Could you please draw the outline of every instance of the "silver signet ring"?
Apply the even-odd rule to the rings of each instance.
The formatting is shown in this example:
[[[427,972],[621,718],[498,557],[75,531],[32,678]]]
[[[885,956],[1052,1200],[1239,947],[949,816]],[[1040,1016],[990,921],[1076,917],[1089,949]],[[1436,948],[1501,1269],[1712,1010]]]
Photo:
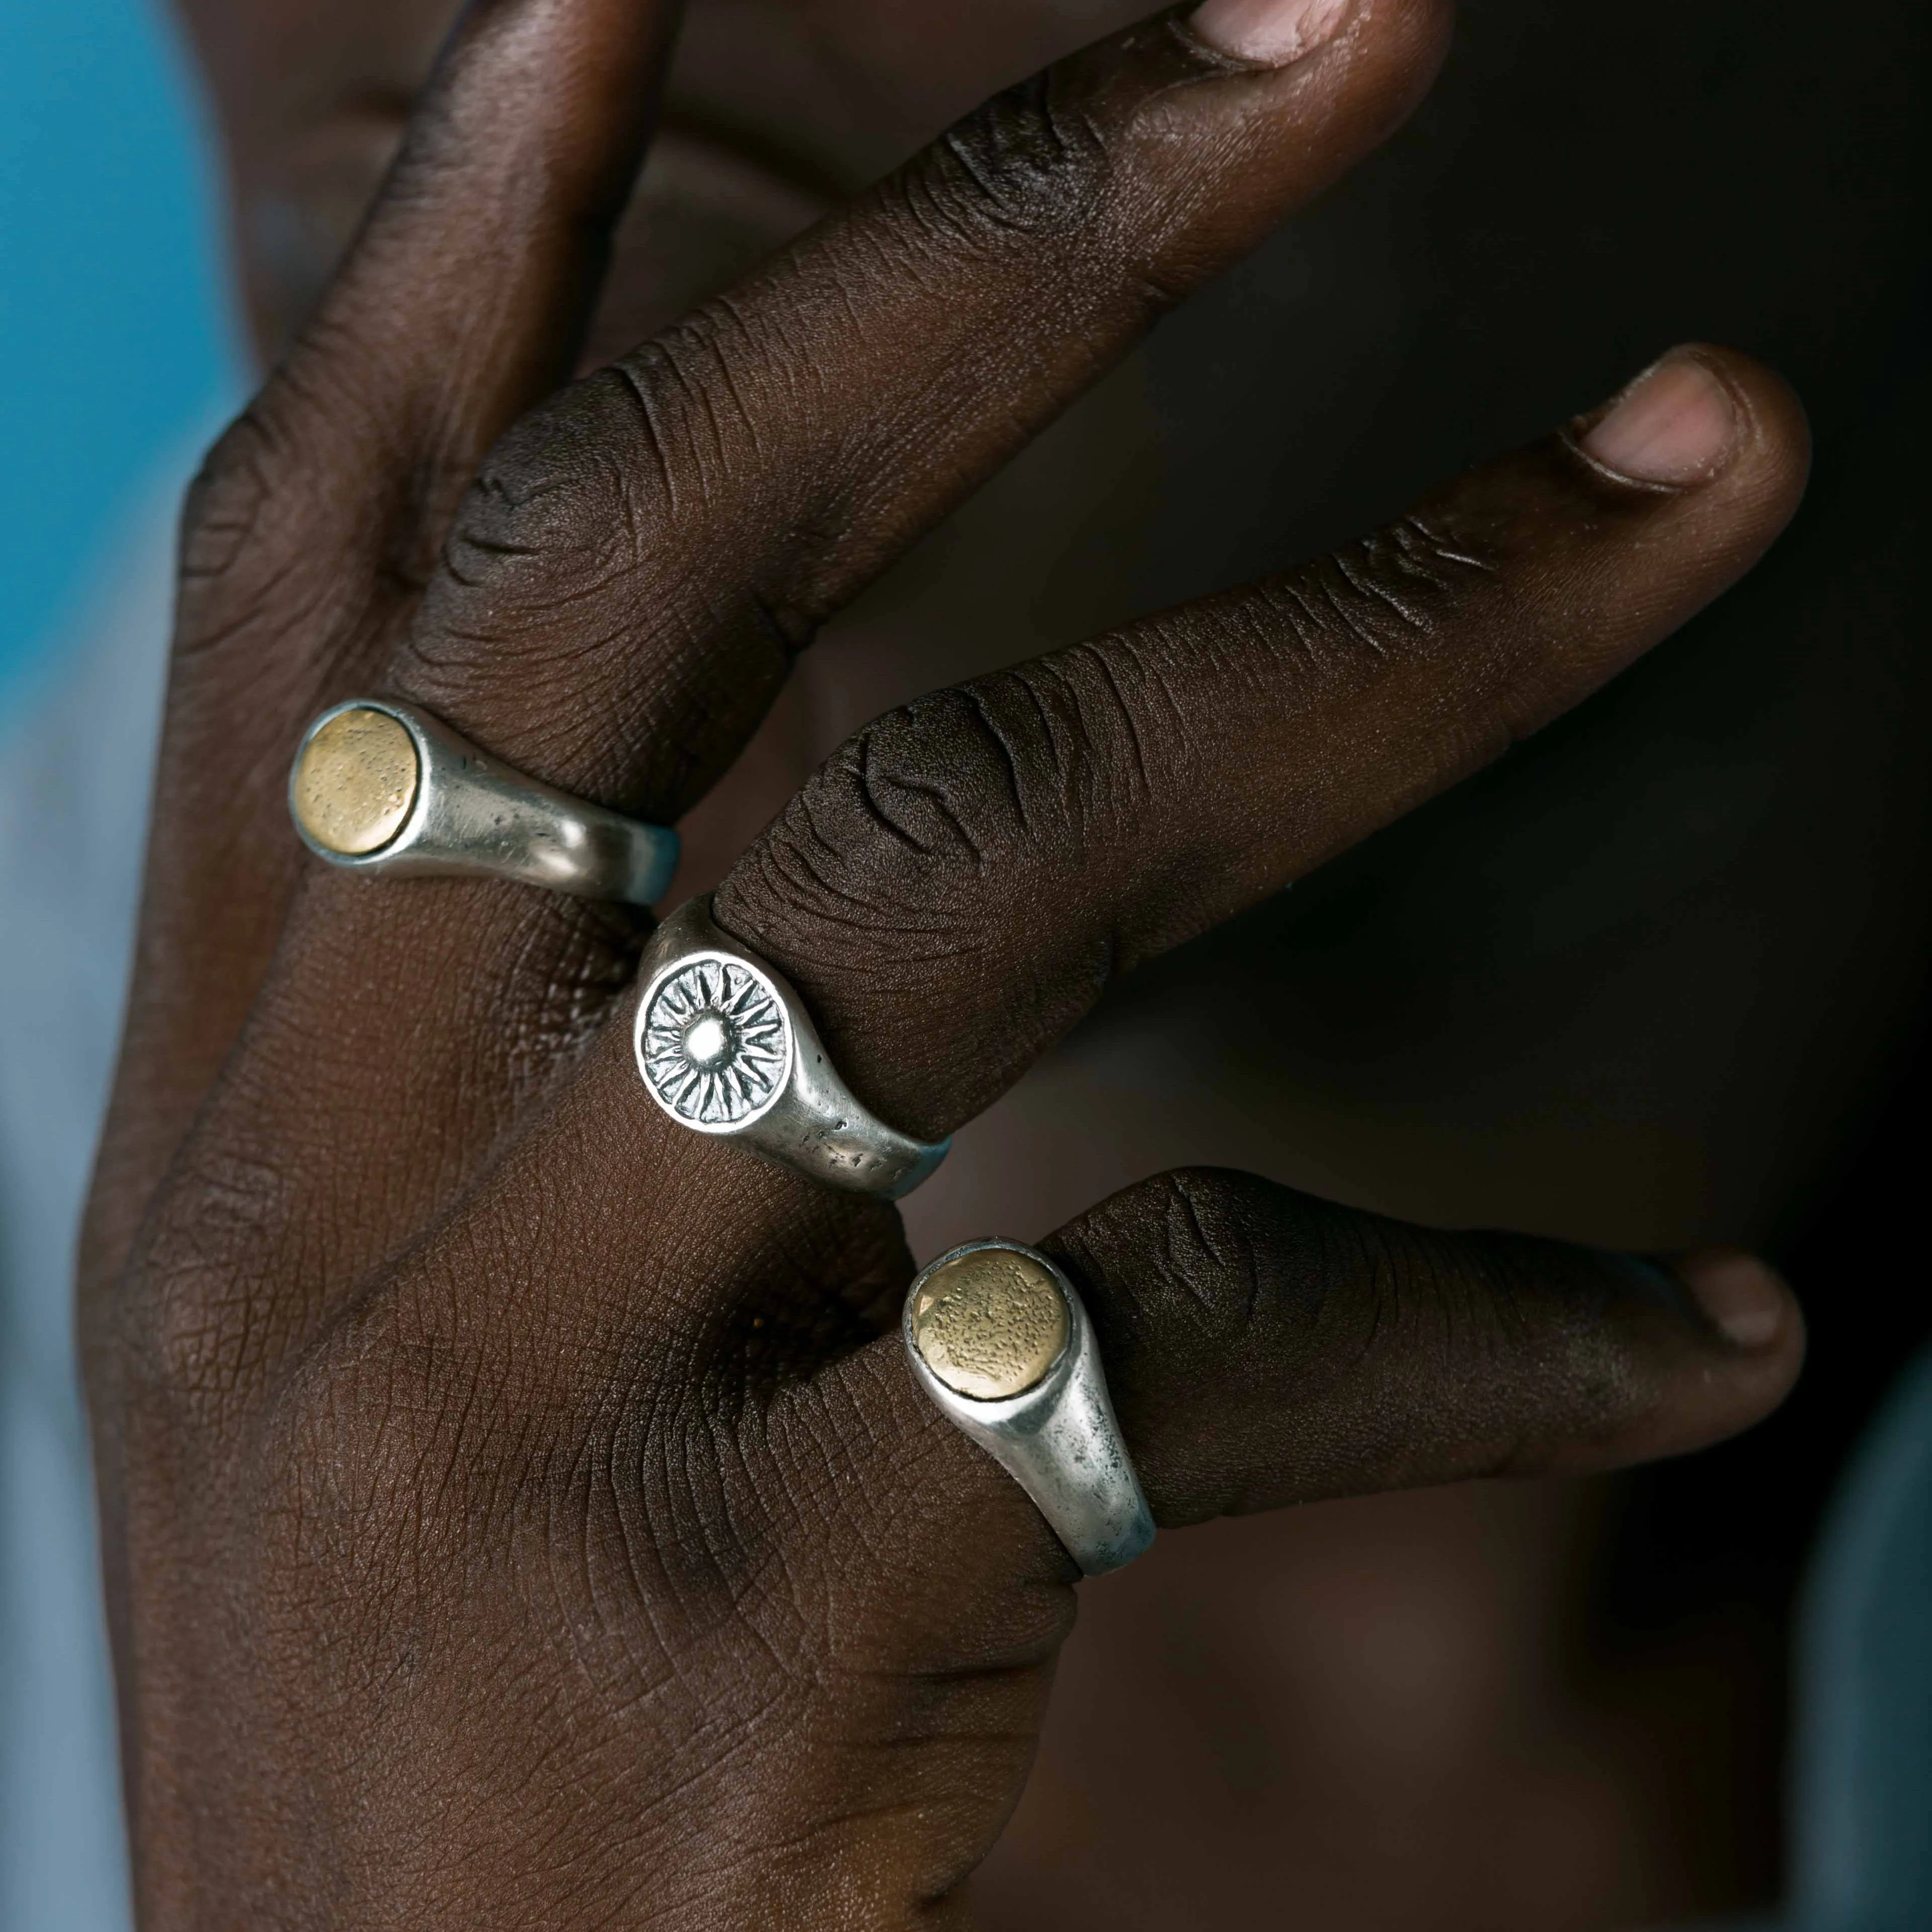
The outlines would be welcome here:
[[[1049,1258],[1018,1243],[988,1239],[956,1248],[928,1265],[914,1280],[904,1304],[902,1331],[914,1373],[944,1414],[968,1438],[998,1461],[1025,1491],[1084,1574],[1096,1576],[1123,1566],[1145,1551],[1156,1528],[1114,1416],[1090,1322],[1074,1286]]]
[[[944,1159],[950,1142],[924,1143],[892,1130],[859,1102],[832,1066],[802,999],[778,970],[716,926],[707,897],[688,900],[661,925],[644,956],[633,1037],[638,1070],[652,1099],[676,1123],[696,1132],[737,1140],[825,1185],[897,1200],[927,1179]]]
[[[357,700],[326,710],[305,731],[290,776],[289,800],[296,829],[310,850],[333,865],[350,870],[399,875],[480,876],[512,880],[584,898],[649,905],[668,891],[679,860],[679,835],[567,794],[499,763],[421,708],[389,700]]]

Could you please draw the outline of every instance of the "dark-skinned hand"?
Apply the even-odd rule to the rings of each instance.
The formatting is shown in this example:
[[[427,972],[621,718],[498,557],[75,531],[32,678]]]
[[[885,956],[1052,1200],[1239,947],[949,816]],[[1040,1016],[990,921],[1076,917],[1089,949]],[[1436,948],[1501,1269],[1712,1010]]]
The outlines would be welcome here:
[[[1448,32],[1444,0],[1228,1],[1150,20],[1000,97],[754,276],[608,369],[566,384],[646,130],[671,23],[664,0],[478,0],[457,32],[384,194],[314,325],[212,456],[192,497],[137,979],[87,1240],[82,1296],[141,1909],[149,1928],[880,1927],[967,1922],[963,1883],[1016,1802],[1075,1605],[1074,1568],[1020,1490],[931,1409],[908,1374],[895,1322],[911,1268],[897,1216],[674,1126],[641,1090],[628,1040],[633,971],[648,921],[504,883],[371,881],[303,860],[281,800],[299,729],[325,704],[366,694],[416,700],[513,766],[656,822],[677,820],[729,766],[818,627],[982,481],[1153,323],[1372,147],[1426,86]],[[1791,513],[1806,464],[1802,416],[1778,380],[1738,355],[1700,347],[1668,358],[1612,407],[1470,472],[1341,551],[913,704],[867,727],[814,776],[721,884],[716,916],[797,986],[855,1090],[896,1126],[937,1138],[988,1105],[1128,969],[1274,892],[1577,703],[1748,569]],[[1126,1436],[1163,1526],[1405,1484],[1609,1468],[1716,1440],[1764,1414],[1796,1372],[1802,1324],[1775,1280],[1732,1254],[1663,1268],[1547,1241],[1397,1226],[1223,1171],[1150,1178],[1046,1238],[1090,1304]]]

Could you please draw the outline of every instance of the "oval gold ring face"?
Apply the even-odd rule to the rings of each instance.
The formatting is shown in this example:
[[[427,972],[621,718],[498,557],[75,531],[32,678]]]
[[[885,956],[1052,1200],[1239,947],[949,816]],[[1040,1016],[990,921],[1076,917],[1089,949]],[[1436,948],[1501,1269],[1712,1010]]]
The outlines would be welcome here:
[[[362,856],[378,851],[398,836],[414,807],[421,782],[420,762],[414,740],[404,724],[383,711],[359,708],[341,712],[319,727],[302,750],[290,794],[300,826],[319,846],[345,856]]]
[[[1071,1324],[1065,1299],[1053,1275],[1030,1255],[996,1246],[974,1250],[944,1262],[926,1276],[910,1312],[912,1338],[924,1362],[947,1388],[970,1399],[994,1401],[1021,1395],[1042,1381],[1068,1344]]]

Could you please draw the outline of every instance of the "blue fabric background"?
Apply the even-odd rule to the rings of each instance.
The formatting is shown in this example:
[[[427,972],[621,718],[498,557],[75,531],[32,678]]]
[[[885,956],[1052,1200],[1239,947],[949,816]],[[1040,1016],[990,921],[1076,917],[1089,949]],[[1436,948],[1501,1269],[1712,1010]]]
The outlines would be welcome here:
[[[235,350],[223,293],[213,182],[187,70],[159,0],[0,0],[0,430],[5,443],[0,488],[0,709],[69,614],[82,603],[108,531],[151,469],[231,385]]]
[[[227,318],[214,184],[200,111],[161,0],[0,0],[0,1932],[124,1932],[128,1921],[108,1688],[94,1572],[85,1434],[71,1352],[68,1251],[112,1047],[135,890],[166,614],[171,509],[182,468],[238,386],[236,348]]]

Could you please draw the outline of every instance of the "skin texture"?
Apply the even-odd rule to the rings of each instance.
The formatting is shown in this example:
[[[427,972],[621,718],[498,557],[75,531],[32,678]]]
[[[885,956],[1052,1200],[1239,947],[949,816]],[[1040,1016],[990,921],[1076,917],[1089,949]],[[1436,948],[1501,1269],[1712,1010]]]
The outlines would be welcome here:
[[[1334,40],[1279,71],[1229,60],[1162,16],[1006,94],[761,272],[605,370],[573,386],[609,228],[624,208],[668,23],[628,0],[494,0],[472,13],[421,108],[394,183],[308,331],[212,458],[193,498],[137,988],[88,1237],[84,1298],[142,1904],[150,1924],[963,1924],[962,1887],[1015,1804],[1072,1612],[1072,1568],[1019,1492],[920,1401],[892,1329],[910,1265],[898,1218],[675,1129],[638,1094],[626,1035],[637,922],[507,885],[376,885],[301,864],[278,807],[288,747],[320,705],[370,688],[412,698],[546,780],[657,819],[683,814],[737,755],[809,634],[1182,298],[1374,146],[1427,82],[1447,22],[1427,0],[1362,0]],[[1481,467],[1334,554],[890,712],[826,764],[723,880],[717,914],[804,991],[834,1057],[868,1104],[917,1132],[946,1132],[994,1100],[1126,970],[1236,914],[1474,769],[1599,686],[1748,568],[1797,501],[1806,442],[1789,393],[1744,358],[1698,349],[1735,425],[1728,448],[1681,484],[1633,482],[1589,457],[1587,424]],[[1682,1285],[1740,1278],[1506,1235],[1448,1235],[1332,1206],[1247,1174],[1166,1174],[1100,1204],[1049,1240],[1092,1307],[1124,1426],[1162,1526],[1459,1478],[1597,1471],[1715,1440],[1774,1406],[1797,1370],[1801,1324],[1774,1281],[1748,1270],[1767,1323],[1745,1347],[1718,1332]]]

